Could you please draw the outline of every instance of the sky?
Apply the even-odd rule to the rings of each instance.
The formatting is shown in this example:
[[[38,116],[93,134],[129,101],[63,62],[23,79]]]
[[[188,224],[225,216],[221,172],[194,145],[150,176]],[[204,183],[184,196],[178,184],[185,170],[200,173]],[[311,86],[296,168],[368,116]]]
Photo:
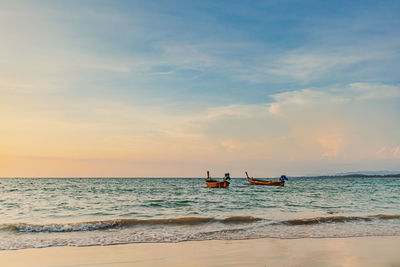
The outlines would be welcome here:
[[[299,1],[295,0],[265,1],[120,1],[16,1],[0,0],[0,177],[203,177],[209,169],[214,177],[222,177],[226,171],[234,177],[243,177],[246,170],[254,177],[274,177],[284,174],[291,176],[332,174],[349,171],[400,170],[400,1]]]

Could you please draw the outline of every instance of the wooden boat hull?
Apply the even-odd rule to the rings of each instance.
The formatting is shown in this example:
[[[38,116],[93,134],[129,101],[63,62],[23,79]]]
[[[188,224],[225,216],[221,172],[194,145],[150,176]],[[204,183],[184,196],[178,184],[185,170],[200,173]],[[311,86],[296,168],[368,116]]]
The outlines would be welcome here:
[[[207,187],[218,188],[226,188],[228,187],[230,183],[227,181],[205,181],[205,182],[207,186]]]
[[[265,180],[258,179],[256,180],[252,179],[248,179],[250,185],[258,185],[275,186],[284,186],[285,181],[281,181]]]

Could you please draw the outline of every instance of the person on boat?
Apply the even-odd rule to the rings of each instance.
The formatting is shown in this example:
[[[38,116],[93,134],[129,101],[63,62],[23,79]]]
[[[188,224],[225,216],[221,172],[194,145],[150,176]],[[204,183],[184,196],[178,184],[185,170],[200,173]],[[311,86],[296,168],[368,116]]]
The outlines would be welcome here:
[[[207,176],[206,180],[208,181],[212,181],[212,179],[209,174],[209,171],[207,171]]]
[[[287,175],[283,175],[280,177],[280,181],[288,180],[286,176]]]
[[[227,181],[231,180],[230,175],[229,173],[225,173],[225,177],[224,177],[223,181]]]

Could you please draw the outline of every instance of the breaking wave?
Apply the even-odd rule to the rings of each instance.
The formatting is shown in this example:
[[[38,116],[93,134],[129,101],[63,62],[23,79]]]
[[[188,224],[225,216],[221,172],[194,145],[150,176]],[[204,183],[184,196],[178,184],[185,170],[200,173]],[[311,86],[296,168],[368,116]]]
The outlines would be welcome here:
[[[37,232],[72,232],[87,231],[104,230],[118,228],[128,228],[138,226],[193,226],[197,225],[218,223],[223,224],[230,225],[249,224],[261,221],[265,222],[265,225],[285,225],[292,226],[311,225],[337,223],[358,222],[366,222],[384,220],[393,220],[400,219],[400,215],[392,215],[376,214],[378,215],[362,216],[332,216],[296,219],[285,220],[281,221],[274,221],[266,219],[257,218],[250,216],[237,216],[220,219],[216,218],[196,217],[167,218],[155,219],[122,219],[104,220],[74,223],[54,224],[31,224],[27,223],[5,224],[0,225],[0,231],[12,231],[32,233]]]
[[[124,228],[142,225],[197,225],[209,223],[237,224],[250,223],[258,221],[262,219],[249,216],[236,216],[223,219],[196,217],[169,218],[157,219],[123,219],[105,220],[75,223],[55,224],[30,224],[26,223],[4,224],[0,226],[0,230],[8,230],[22,232],[65,232],[86,231],[103,230],[115,228]]]
[[[296,225],[309,225],[325,223],[341,223],[359,221],[366,221],[381,220],[400,219],[400,215],[391,215],[377,214],[379,215],[363,216],[334,216],[320,217],[301,219],[296,219],[288,220],[277,223],[277,224]]]
[[[242,240],[258,238],[281,238],[285,239],[298,238],[354,237],[369,236],[400,236],[400,215],[390,215],[379,214],[366,216],[332,216],[285,220],[273,220],[257,218],[249,216],[239,216],[223,218],[189,217],[157,219],[120,219],[58,224],[30,224],[26,223],[6,224],[0,224],[0,250],[62,246],[82,246],[126,244],[133,243],[171,243],[187,241],[220,240]]]

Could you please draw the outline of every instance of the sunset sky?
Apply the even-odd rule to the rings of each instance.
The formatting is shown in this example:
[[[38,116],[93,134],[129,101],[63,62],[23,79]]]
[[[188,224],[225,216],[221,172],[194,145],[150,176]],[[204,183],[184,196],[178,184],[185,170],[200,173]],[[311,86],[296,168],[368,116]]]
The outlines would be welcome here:
[[[333,174],[347,171],[400,170],[400,1],[89,1],[14,1],[0,0],[0,177],[202,177],[209,169],[216,178],[229,171],[233,177],[243,177],[246,169],[252,176],[305,175]]]

